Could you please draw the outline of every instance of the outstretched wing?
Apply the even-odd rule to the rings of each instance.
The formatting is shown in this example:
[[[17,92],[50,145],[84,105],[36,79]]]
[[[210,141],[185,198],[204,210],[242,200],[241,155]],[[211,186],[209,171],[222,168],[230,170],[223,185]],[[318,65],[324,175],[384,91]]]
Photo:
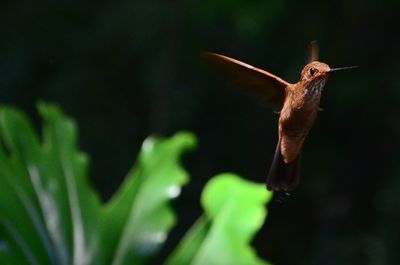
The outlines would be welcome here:
[[[207,52],[202,54],[202,57],[219,71],[223,73],[233,80],[238,86],[248,89],[260,96],[265,100],[273,105],[276,110],[281,110],[285,95],[285,89],[289,84],[289,83],[278,77],[268,72],[250,65],[226,56],[214,53]]]

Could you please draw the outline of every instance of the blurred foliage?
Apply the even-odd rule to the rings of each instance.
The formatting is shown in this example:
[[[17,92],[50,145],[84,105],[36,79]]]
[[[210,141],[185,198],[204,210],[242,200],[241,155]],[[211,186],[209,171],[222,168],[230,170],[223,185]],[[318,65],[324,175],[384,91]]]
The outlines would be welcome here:
[[[21,112],[9,107],[2,107],[0,114],[1,139],[4,145],[0,149],[0,261],[2,265],[21,264],[74,264],[78,265],[93,264],[148,264],[150,258],[155,255],[166,239],[169,231],[177,220],[169,204],[171,200],[179,195],[182,185],[188,182],[188,175],[180,165],[179,159],[183,151],[194,148],[195,138],[191,133],[178,133],[168,139],[152,137],[145,140],[136,165],[128,174],[125,181],[109,202],[103,205],[87,182],[88,158],[77,149],[77,135],[75,123],[68,118],[55,106],[41,103],[38,108],[44,121],[41,143],[29,122]],[[262,184],[252,184],[230,173],[213,178],[207,185],[201,198],[205,213],[186,237],[199,240],[183,240],[167,264],[244,264],[268,264],[257,258],[249,243],[255,232],[261,227],[266,215],[264,206],[271,197]]]
[[[239,178],[235,175],[226,173],[214,177],[207,185],[202,194],[202,205],[205,210],[205,216],[200,218],[181,242],[177,249],[168,260],[167,265],[178,265],[191,264],[200,265],[205,264],[226,265],[235,264],[258,265],[265,265],[269,264],[257,257],[254,251],[249,245],[251,239],[256,231],[260,228],[264,221],[266,214],[264,207],[265,203],[269,201],[272,195],[271,191],[267,193],[264,185],[252,183]]]
[[[106,200],[117,190],[146,136],[153,133],[170,134],[179,130],[194,131],[201,143],[199,150],[184,162],[194,178],[175,205],[181,221],[168,239],[161,255],[165,257],[202,210],[196,204],[202,188],[215,172],[230,171],[259,182],[263,180],[272,159],[277,137],[276,116],[256,99],[246,96],[212,73],[199,59],[199,52],[208,50],[225,54],[270,71],[291,82],[297,82],[304,60],[304,51],[310,40],[319,40],[322,61],[334,67],[360,65],[359,70],[331,76],[324,90],[321,113],[305,144],[300,187],[285,200],[274,200],[269,206],[269,218],[256,238],[255,245],[262,256],[281,265],[302,264],[399,264],[400,254],[397,249],[400,244],[400,205],[396,196],[400,191],[400,156],[397,148],[400,144],[400,82],[398,78],[400,67],[398,13],[400,1],[344,0],[340,1],[246,0],[223,1],[177,0],[173,1],[151,0],[14,1],[6,0],[0,3],[0,102],[15,105],[30,113],[36,127],[39,119],[35,115],[35,102],[39,99],[54,101],[76,118],[81,127],[80,146],[94,159],[92,184],[100,190],[101,197]]]

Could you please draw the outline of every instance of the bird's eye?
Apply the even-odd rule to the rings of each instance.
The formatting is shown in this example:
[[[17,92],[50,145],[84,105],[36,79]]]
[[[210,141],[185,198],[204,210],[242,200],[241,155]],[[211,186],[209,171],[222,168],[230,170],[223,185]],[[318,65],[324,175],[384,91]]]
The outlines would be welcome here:
[[[318,70],[314,68],[310,68],[309,71],[310,75],[313,76],[317,71]]]

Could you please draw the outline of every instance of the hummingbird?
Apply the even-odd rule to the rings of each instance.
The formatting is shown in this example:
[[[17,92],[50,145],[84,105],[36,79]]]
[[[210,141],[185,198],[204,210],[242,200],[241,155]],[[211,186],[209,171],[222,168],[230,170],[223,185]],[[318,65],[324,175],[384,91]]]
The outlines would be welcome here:
[[[320,102],[322,91],[330,74],[334,72],[356,68],[357,66],[344,67],[338,68],[332,68],[327,64],[319,61],[319,47],[316,41],[310,43],[307,53],[307,63],[301,71],[300,80],[296,83],[290,83],[279,77],[271,73],[235,59],[222,55],[216,53],[206,52],[201,55],[204,59],[218,70],[229,77],[239,86],[247,89],[262,97],[266,101],[271,104],[275,111],[279,113],[278,130],[278,142],[276,147],[274,157],[266,181],[266,186],[268,190],[285,192],[293,190],[299,184],[300,172],[300,162],[302,150],[305,139],[315,122],[318,113],[321,109]]]

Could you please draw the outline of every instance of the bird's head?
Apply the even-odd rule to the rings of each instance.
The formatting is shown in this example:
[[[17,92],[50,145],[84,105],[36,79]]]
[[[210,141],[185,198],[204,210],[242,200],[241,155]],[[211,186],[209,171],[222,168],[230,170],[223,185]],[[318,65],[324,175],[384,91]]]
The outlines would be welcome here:
[[[337,68],[330,68],[327,64],[317,61],[313,61],[306,65],[303,69],[301,73],[301,82],[306,83],[311,83],[325,81],[328,77],[330,73],[338,71],[351,69],[356,68],[358,67],[356,66],[345,67]]]

